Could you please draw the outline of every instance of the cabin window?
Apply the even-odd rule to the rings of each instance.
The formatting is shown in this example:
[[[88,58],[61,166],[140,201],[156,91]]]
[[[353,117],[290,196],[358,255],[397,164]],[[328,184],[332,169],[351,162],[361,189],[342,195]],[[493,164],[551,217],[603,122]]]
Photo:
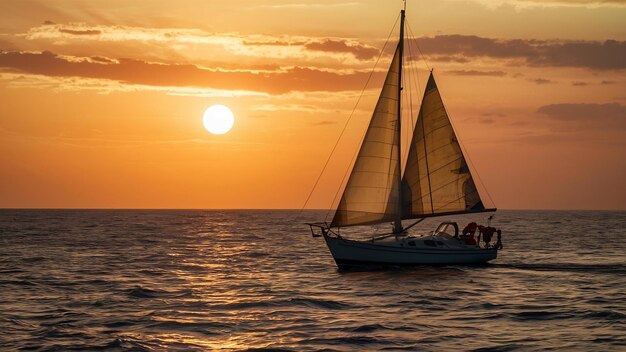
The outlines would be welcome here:
[[[435,241],[431,240],[424,240],[424,242],[427,246],[436,247],[436,245]]]
[[[410,246],[416,246],[416,245],[415,241],[409,241],[408,244]]]
[[[436,245],[443,246],[444,244],[444,243],[440,241],[435,242],[438,244]]]

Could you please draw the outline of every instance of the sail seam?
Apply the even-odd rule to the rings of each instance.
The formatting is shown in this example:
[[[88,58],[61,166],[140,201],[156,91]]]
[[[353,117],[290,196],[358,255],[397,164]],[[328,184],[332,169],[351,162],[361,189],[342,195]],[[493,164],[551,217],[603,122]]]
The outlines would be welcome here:
[[[441,170],[457,161],[461,160],[464,158],[461,156],[455,159],[448,162],[436,168],[430,172],[431,174]]]
[[[432,149],[429,154],[431,154],[435,153],[435,152],[445,148],[451,146],[451,144],[443,144],[440,146]]]
[[[460,197],[450,201],[449,202],[444,204],[444,205],[437,208],[436,209],[441,209],[441,208],[449,205],[455,202],[457,202],[464,198],[469,194],[471,194],[478,193],[478,189],[467,194],[462,194],[464,195]],[[426,197],[424,196],[430,195],[454,183],[459,181],[460,180],[455,180],[450,182],[449,182],[442,186],[436,189],[430,194],[425,195],[418,199],[422,200]],[[434,213],[435,209],[432,210]]]
[[[370,131],[374,129],[379,129],[391,131],[395,131],[395,128],[391,128],[380,126],[372,126],[370,129]],[[376,142],[381,143],[386,143],[384,142],[378,141],[372,140],[374,141],[368,141],[364,143],[372,143]]]
[[[355,173],[361,173],[378,174],[386,174],[388,173],[377,171],[358,171]]]
[[[466,197],[464,196],[465,197],[460,197],[443,205],[436,209],[441,209],[449,205],[459,201]],[[470,194],[478,193],[478,191],[477,189],[469,193]]]
[[[438,187],[431,191],[431,194],[436,192],[446,187],[459,181],[459,178],[457,178],[442,185]]]
[[[447,124],[433,128],[432,129],[428,131],[424,131],[422,139],[429,135],[441,129],[452,125],[449,123],[445,123]]]

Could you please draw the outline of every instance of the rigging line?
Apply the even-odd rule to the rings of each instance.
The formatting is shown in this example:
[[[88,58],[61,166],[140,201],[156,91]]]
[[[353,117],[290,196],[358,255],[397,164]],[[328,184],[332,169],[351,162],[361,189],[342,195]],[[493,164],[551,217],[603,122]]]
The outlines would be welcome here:
[[[413,138],[415,131],[416,125],[415,116],[413,110],[413,105],[412,98],[414,94],[413,88],[415,88],[415,92],[420,96],[421,90],[419,82],[419,71],[417,67],[415,58],[418,57],[414,54],[411,42],[411,37],[409,32],[409,39],[408,43],[409,57],[408,63],[409,77],[409,89],[410,93],[409,95],[410,105],[409,114],[410,112],[411,127],[410,131],[407,129],[408,139],[408,145],[405,157],[408,163],[408,156],[413,142]],[[422,103],[421,102],[419,97],[418,96],[418,104]],[[415,76],[415,80],[411,79],[414,74]],[[405,171],[406,173],[406,166]]]
[[[407,85],[407,80],[411,80],[408,73],[403,76],[403,87],[408,87],[408,89],[403,89],[403,101],[409,101],[409,104],[404,104],[403,109],[401,116],[408,120],[408,119],[405,115],[410,114],[409,108],[412,103],[411,100],[411,92],[410,81]],[[401,132],[405,131],[406,136],[401,135],[400,141],[402,144],[402,149],[403,153],[401,163],[405,160],[408,152],[408,147],[410,143],[409,138],[409,129],[405,128]]]
[[[417,42],[417,38],[414,34],[409,24],[407,27],[409,32],[409,34],[412,38],[413,44],[416,48],[416,55],[418,51],[420,55],[420,56],[415,55],[417,62],[421,58],[428,70],[430,71],[431,69]]]
[[[409,97],[410,105],[408,110],[409,110],[411,125],[411,130],[407,129],[407,149],[406,153],[405,158],[408,162],[408,156],[413,140],[414,130],[416,126],[416,122],[414,119],[413,105],[412,98],[415,93],[413,90],[413,86],[419,97],[421,91],[419,80],[419,70],[417,67],[415,58],[418,58],[413,51],[411,40],[412,38],[410,31],[408,34],[409,39],[408,42],[408,63]],[[415,80],[411,80],[413,75],[415,75]],[[418,96],[418,104],[421,103],[420,99]],[[407,26],[409,25],[407,21]]]
[[[444,105],[442,103],[444,111],[448,117],[451,126],[454,132],[457,137],[457,141],[462,149],[462,154],[466,158],[469,163],[473,169],[482,187],[485,191],[490,200],[494,207],[496,206],[488,190],[484,184],[477,169],[474,165],[465,146],[462,141],[458,136],[459,136],[457,129],[455,127],[451,117]],[[437,88],[442,101],[443,101],[443,97],[441,97],[441,92],[437,86]],[[470,177],[472,174],[470,170]],[[480,198],[480,194],[477,190],[479,196]],[[463,153],[464,149],[465,153]]]
[[[420,81],[419,76],[419,69],[417,63],[417,57],[416,52],[415,54],[411,48],[413,47],[409,46],[409,50],[411,50],[411,54],[414,58],[413,63],[413,69],[415,73],[416,80],[416,84],[418,95],[418,96],[421,99],[417,102],[421,105],[422,94]],[[410,30],[409,33],[410,38],[413,38],[413,41],[417,41]],[[411,43],[411,41],[408,42]],[[415,45],[415,43],[412,44]]]
[[[425,163],[426,169],[426,173],[428,180],[428,188],[429,192],[428,192],[430,200],[431,208],[431,212],[434,212],[434,209],[432,193],[432,187],[430,177],[430,173],[428,159],[428,153],[426,139],[426,132],[424,118],[422,115],[422,119],[418,118],[418,120],[421,120],[422,136],[423,145],[424,151]],[[423,100],[422,103],[423,105]]]
[[[403,108],[404,115],[409,115],[409,117],[404,117],[407,121],[406,125],[408,125],[408,120],[412,114],[412,98],[410,66],[410,62],[406,59],[407,65],[406,64],[407,70],[405,75],[403,75],[403,88],[408,86],[408,89],[403,89],[404,96],[403,100],[409,102],[408,107],[405,103]],[[401,162],[407,159],[411,141],[410,140],[410,133],[412,130],[413,126],[411,123],[410,128],[404,128],[406,136],[401,139],[403,145],[402,149],[403,153]],[[407,51],[408,55],[411,54]]]
[[[354,114],[366,88],[370,81],[376,67],[381,58],[397,24],[400,18],[400,14],[399,14],[391,30],[371,72],[352,111],[341,132],[322,170],[300,212],[301,214],[315,189],[321,177],[326,169],[331,158],[335,151],[338,144],[346,129],[349,122]],[[332,209],[338,194],[341,189],[347,175],[351,169],[350,167],[354,162],[359,153],[360,148],[357,148],[349,165],[333,198],[327,213],[326,214],[325,219],[326,221]],[[363,133],[361,141],[364,139],[367,129]]]
[[[414,90],[414,85],[412,75],[413,70],[412,69],[412,63],[409,63],[409,72],[408,76],[409,84],[409,109],[408,113],[409,113],[410,128],[407,129],[407,137],[408,141],[407,146],[406,160],[408,163],[408,156],[410,152],[410,149],[412,145],[415,125],[415,116],[413,96],[419,93]]]
[[[426,219],[427,218],[420,218],[420,219],[416,221],[410,225],[406,227],[405,226],[405,230],[407,230],[413,227],[419,223]]]
[[[414,36],[415,45],[420,53],[421,57],[429,71],[431,70],[431,68],[421,50],[417,41],[417,37],[415,37],[412,33],[412,31],[410,25],[407,24],[408,30],[409,28],[409,33]]]
[[[416,77],[417,82],[416,91],[419,97],[421,90],[419,86],[419,73],[416,67],[415,60],[409,60],[409,71],[413,71],[413,73]],[[411,139],[409,143],[410,144],[413,142],[413,138],[415,126],[412,98],[413,94],[412,93],[410,97],[411,103],[411,113],[410,111],[411,117]],[[411,36],[409,32],[409,43],[408,47],[409,51],[409,57],[414,59],[414,56],[411,44]],[[409,74],[409,83],[411,92],[413,92],[413,86],[411,78],[412,74]],[[420,100],[418,100],[418,104],[421,104]],[[408,158],[408,152],[407,154],[407,160]]]

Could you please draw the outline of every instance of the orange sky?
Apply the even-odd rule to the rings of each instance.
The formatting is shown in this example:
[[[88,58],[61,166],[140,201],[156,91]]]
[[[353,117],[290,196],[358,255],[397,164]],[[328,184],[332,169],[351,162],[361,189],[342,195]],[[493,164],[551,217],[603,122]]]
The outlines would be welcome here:
[[[300,208],[353,108],[401,7],[401,1],[218,1],[4,0],[0,4],[0,207],[141,208]],[[464,146],[498,208],[577,209],[626,209],[626,0],[487,0],[409,1],[407,20],[426,60],[416,61],[423,85],[429,68],[433,68],[448,111]],[[328,208],[366,126],[390,57],[384,54],[338,149],[309,206],[315,208]],[[202,111],[216,102],[230,107],[235,115],[235,126],[227,135],[215,136],[203,130]]]

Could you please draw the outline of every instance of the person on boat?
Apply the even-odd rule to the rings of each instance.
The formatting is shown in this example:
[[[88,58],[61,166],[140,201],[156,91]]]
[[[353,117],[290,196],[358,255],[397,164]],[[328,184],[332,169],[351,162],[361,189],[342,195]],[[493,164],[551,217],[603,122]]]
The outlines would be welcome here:
[[[476,231],[477,227],[477,226],[476,222],[471,222],[463,229],[462,234],[464,236],[468,235],[472,237],[473,237]]]
[[[497,238],[496,242],[494,246],[495,249],[501,250],[503,247],[501,239],[501,231],[499,228],[497,231]]]
[[[490,243],[494,233],[496,232],[496,228],[489,226],[481,228],[481,231],[484,243],[485,243],[485,248],[490,248]]]
[[[478,225],[474,222],[470,222],[463,230],[460,239],[465,241],[467,242],[469,238],[473,239],[469,241],[471,241],[474,239],[474,235],[476,231]]]
[[[477,243],[475,238],[474,237],[475,232],[478,227],[476,223],[475,222],[471,222],[463,229],[462,234],[459,238],[464,241],[466,244],[471,245],[476,245]]]

